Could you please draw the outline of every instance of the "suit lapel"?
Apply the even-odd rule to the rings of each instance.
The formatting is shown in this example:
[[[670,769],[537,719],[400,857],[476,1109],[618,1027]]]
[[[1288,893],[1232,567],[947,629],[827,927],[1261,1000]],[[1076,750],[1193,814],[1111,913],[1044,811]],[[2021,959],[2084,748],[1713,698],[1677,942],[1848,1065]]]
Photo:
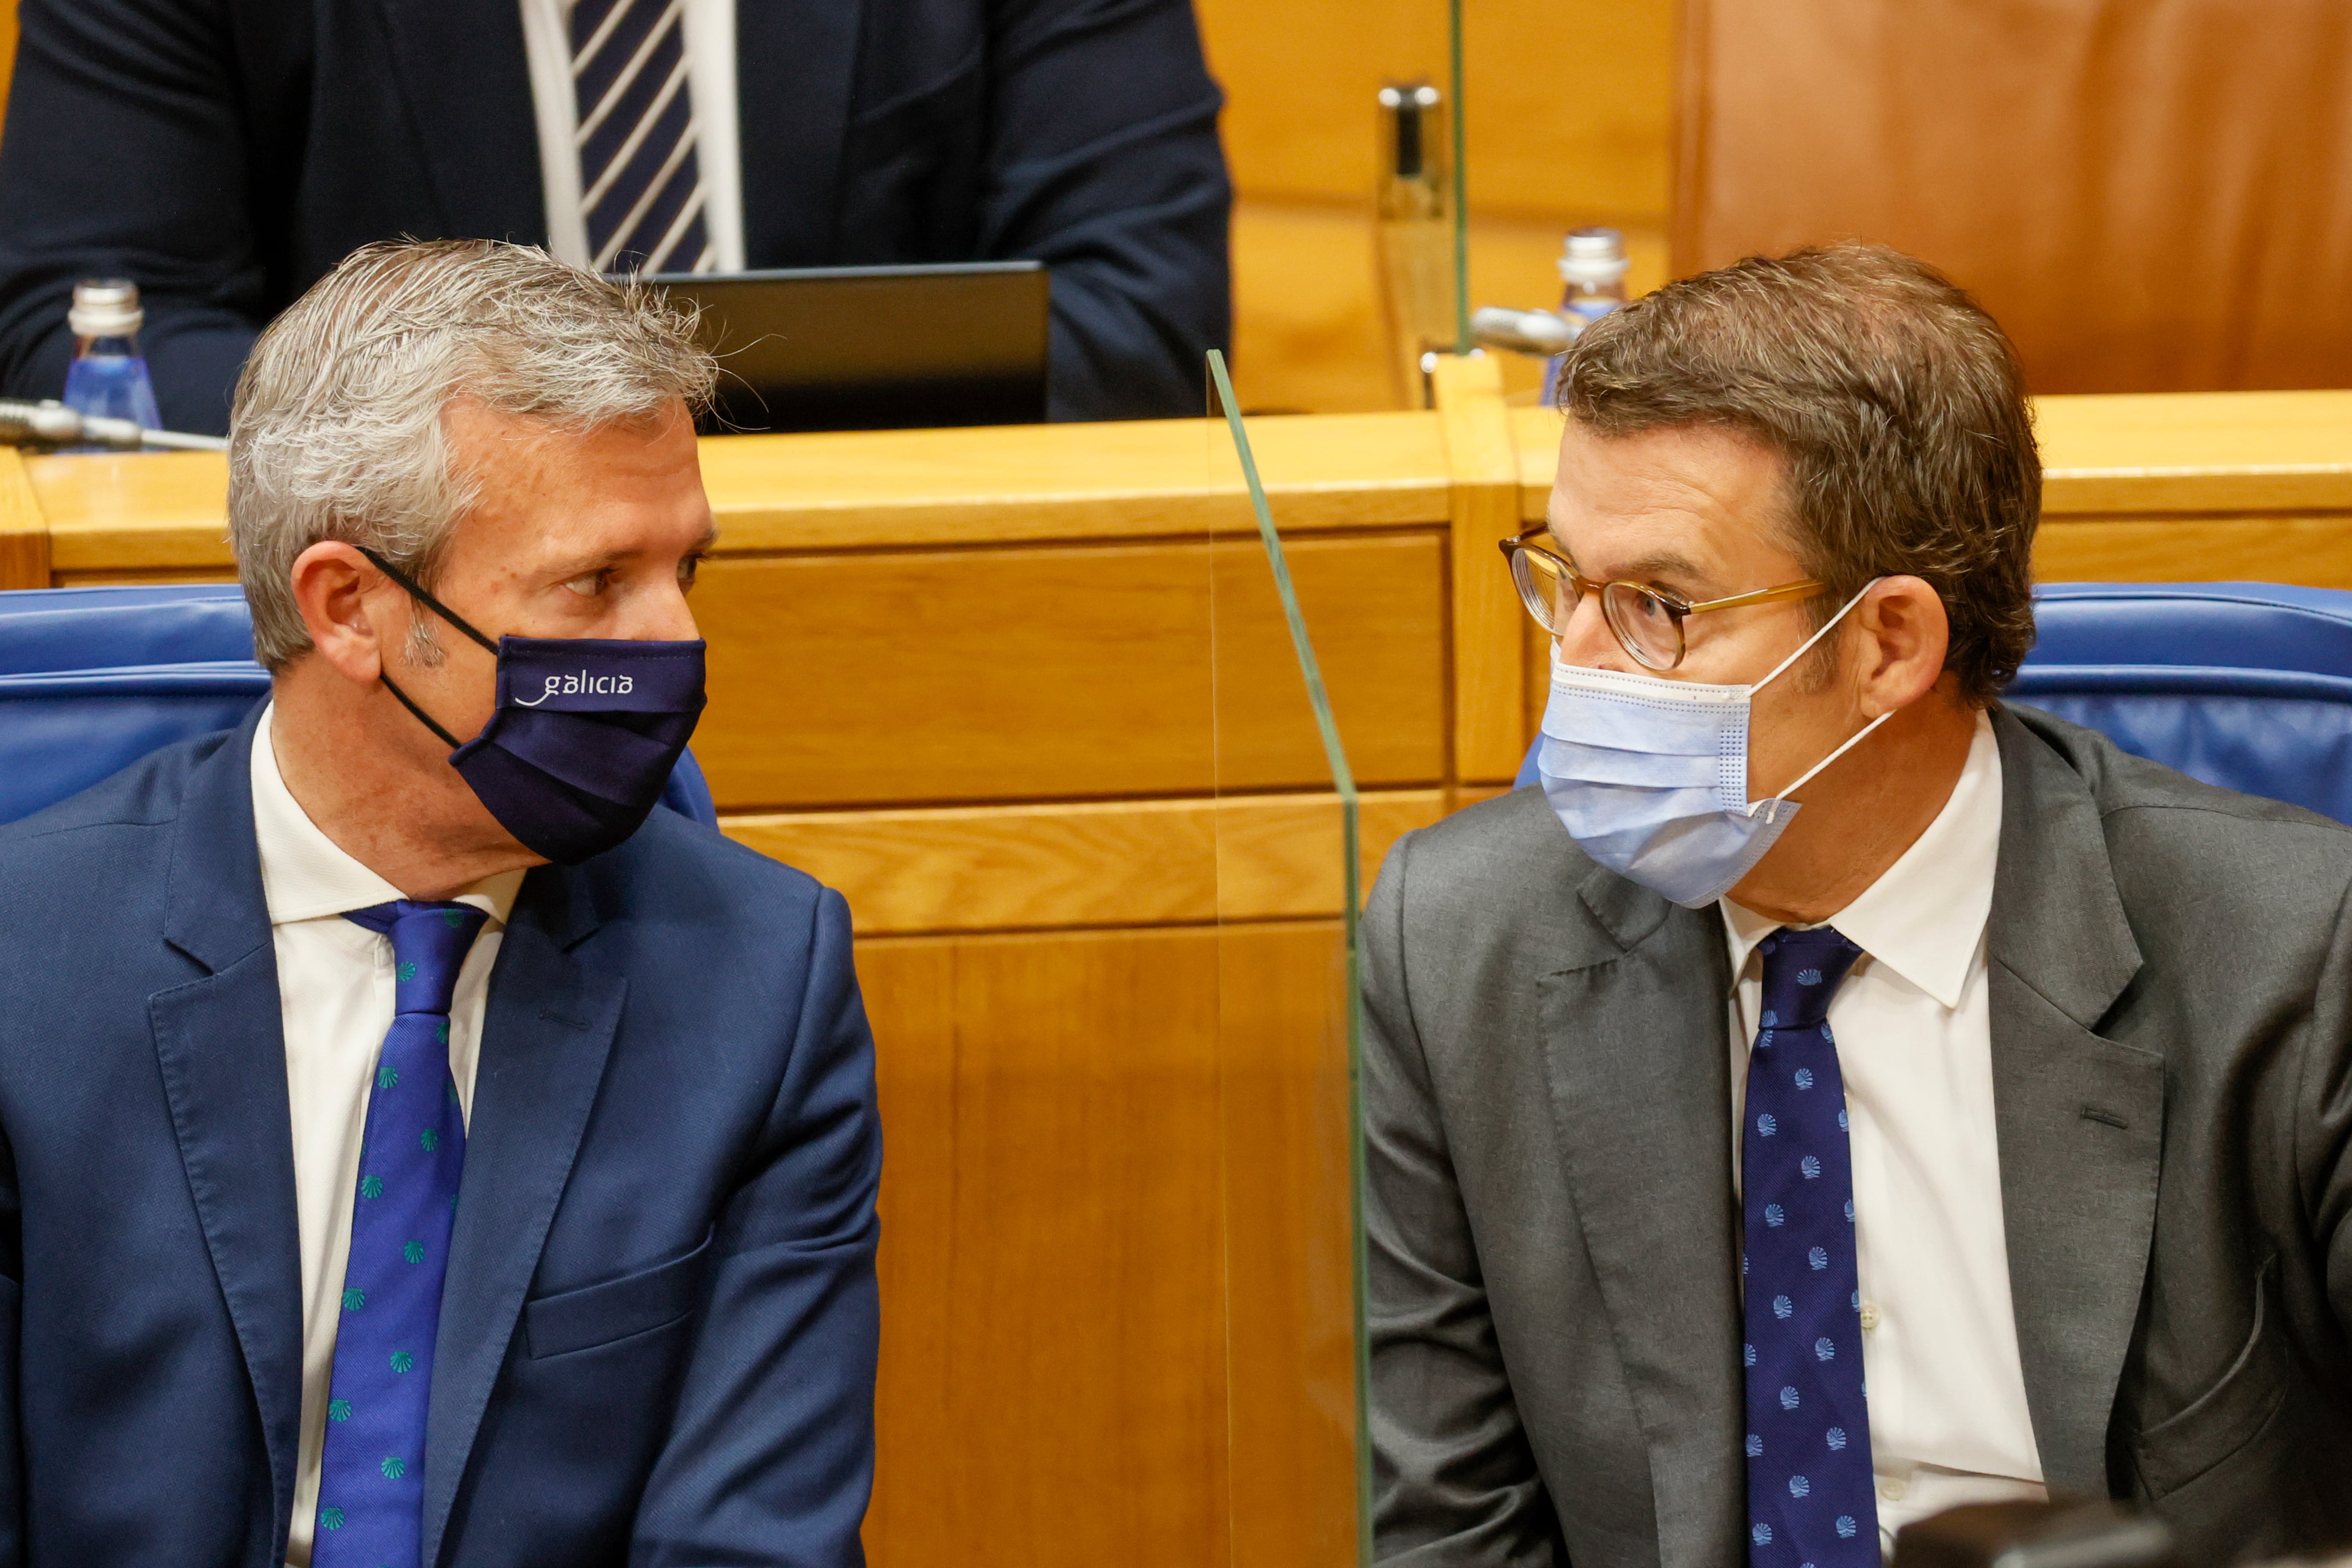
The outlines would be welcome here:
[[[395,74],[427,174],[443,213],[443,237],[481,237],[543,245],[547,232],[537,130],[519,6],[514,0],[379,0]]]
[[[527,878],[504,935],[489,993],[436,1349],[428,1422],[422,1563],[436,1563],[459,1484],[594,1102],[620,1014],[626,982],[577,963],[569,951],[596,926],[583,874],[542,868]]]
[[[280,1000],[271,930],[261,881],[250,793],[250,748],[257,718],[252,717],[192,771],[176,823],[165,905],[165,939],[207,970],[203,977],[152,995],[148,1010],[163,1082],[192,1197],[253,1388],[271,1473],[277,1536],[271,1561],[282,1556],[294,1483],[301,1394],[300,1260]]]
[[[1736,1217],[1732,1202],[1727,1020],[1727,956],[1716,914],[1684,910],[1597,868],[1581,889],[1585,902],[1617,946],[1542,980],[1551,1094],[1580,1221],[1648,1445],[1663,1568],[1734,1568],[1745,1532]]]
[[[2011,714],[1996,717],[2003,772],[2002,839],[1989,928],[1990,1011],[2000,1166],[2011,1287],[2026,1389],[2045,1477],[2052,1486],[2104,1494],[2107,1426],[2142,1295],[2152,1231],[2162,1141],[2163,1061],[2158,1053],[2100,1037],[2095,1028],[2138,971],[2141,960],[2116,889],[2096,804],[2083,779]]]
[[[842,158],[854,91],[863,7],[861,0],[747,0],[736,7],[740,142],[747,263],[751,267],[821,264],[839,260]],[[792,61],[790,89],[767,86],[761,73]]]

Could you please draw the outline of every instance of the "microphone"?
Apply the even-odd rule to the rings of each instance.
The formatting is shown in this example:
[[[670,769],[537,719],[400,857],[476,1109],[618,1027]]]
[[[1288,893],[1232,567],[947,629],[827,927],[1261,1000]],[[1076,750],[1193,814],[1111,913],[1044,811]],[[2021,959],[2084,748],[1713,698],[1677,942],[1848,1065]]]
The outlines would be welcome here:
[[[1471,318],[1472,337],[1481,345],[1546,357],[1565,351],[1582,325],[1570,322],[1554,312],[1544,310],[1521,310],[1491,306],[1479,308]]]
[[[151,450],[226,451],[227,441],[218,437],[144,428],[131,420],[85,414],[55,400],[30,401],[0,398],[0,444],[41,448],[79,445],[93,445],[118,451]]]

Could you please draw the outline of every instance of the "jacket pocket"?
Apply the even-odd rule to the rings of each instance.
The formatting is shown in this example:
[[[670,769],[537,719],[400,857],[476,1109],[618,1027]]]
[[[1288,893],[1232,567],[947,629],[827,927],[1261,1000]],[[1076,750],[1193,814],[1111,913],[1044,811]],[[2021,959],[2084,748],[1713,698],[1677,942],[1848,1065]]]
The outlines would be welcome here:
[[[2176,1490],[2237,1454],[2260,1435],[2287,1396],[2290,1384],[2289,1354],[2274,1296],[2275,1258],[2258,1270],[2255,1282],[2253,1327],[2239,1354],[2215,1384],[2179,1412],[2142,1432],[2137,1444],[2137,1459],[2143,1483],[2151,1500]]]
[[[528,1301],[522,1309],[527,1355],[540,1359],[603,1345],[677,1322],[691,1312],[715,1229],[684,1256],[613,1280]]]

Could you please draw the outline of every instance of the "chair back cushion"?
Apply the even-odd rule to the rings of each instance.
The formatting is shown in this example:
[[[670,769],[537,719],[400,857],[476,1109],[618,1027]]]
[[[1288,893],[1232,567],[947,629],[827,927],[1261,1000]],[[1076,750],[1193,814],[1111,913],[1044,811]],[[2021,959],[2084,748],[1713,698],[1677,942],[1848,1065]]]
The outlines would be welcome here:
[[[2264,583],[2076,584],[2048,585],[2037,594],[2038,643],[2008,695],[2070,721],[2100,730],[2124,748],[2217,785],[2286,801],[2352,823],[2352,592]]]
[[[234,584],[199,586],[40,590],[0,594],[0,821],[14,821],[79,792],[163,746],[236,726],[269,690],[268,675],[253,659],[250,619],[241,592]]]

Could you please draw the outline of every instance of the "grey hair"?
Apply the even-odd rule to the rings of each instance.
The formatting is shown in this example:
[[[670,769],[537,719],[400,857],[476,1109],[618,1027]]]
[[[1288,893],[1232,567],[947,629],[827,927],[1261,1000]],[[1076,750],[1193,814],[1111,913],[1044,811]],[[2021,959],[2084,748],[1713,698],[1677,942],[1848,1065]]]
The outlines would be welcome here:
[[[696,413],[709,405],[716,362],[695,340],[695,319],[635,282],[612,282],[530,247],[483,241],[376,243],[355,251],[272,322],[257,341],[237,383],[230,425],[228,507],[231,539],[253,620],[257,658],[276,672],[311,648],[289,584],[295,559],[313,544],[334,539],[373,550],[428,587],[452,528],[478,498],[478,481],[455,460],[442,423],[446,409],[462,396],[498,411],[580,431],[656,418],[680,402]],[[422,618],[412,622],[411,656],[430,662],[437,653]]]

